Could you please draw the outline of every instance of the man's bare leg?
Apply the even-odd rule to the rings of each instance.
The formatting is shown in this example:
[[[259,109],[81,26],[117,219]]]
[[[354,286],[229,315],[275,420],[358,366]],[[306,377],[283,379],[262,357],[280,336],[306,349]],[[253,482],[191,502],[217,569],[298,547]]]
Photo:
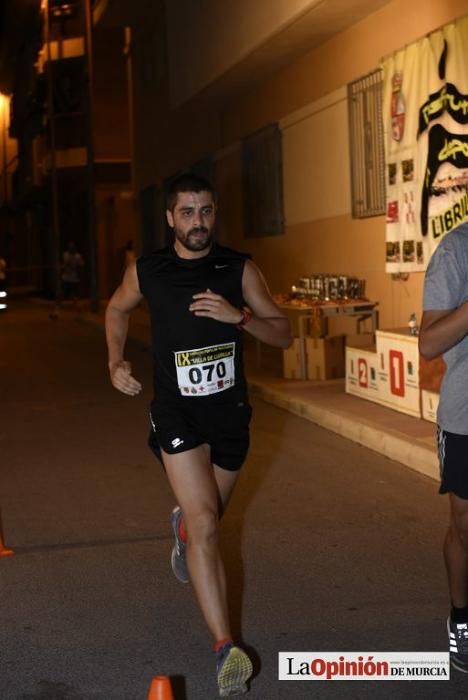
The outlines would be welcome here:
[[[220,508],[228,501],[239,472],[222,473],[222,469],[210,463],[210,449],[206,444],[175,456],[162,453],[169,480],[184,517],[187,533],[187,561],[191,579],[203,616],[215,642],[217,683],[220,697],[247,692],[247,683],[253,672],[252,663],[246,653],[232,642],[227,602],[225,570],[220,556],[218,530]]]
[[[468,674],[468,501],[450,493],[450,502],[451,516],[449,528],[444,543],[444,555],[447,572],[452,608],[447,624],[448,628],[450,657],[451,665],[460,671]]]
[[[225,512],[233,492],[239,476],[240,471],[233,471],[224,469],[213,463],[213,471],[218,490],[220,507],[219,517],[221,518]]]
[[[187,559],[191,580],[205,621],[215,641],[231,638],[227,601],[225,573],[219,550],[218,526],[219,520],[219,501],[229,500],[239,472],[228,473],[228,477],[219,476],[220,487],[214,473],[221,470],[210,463],[210,451],[206,444],[191,450],[174,455],[163,454],[164,463],[169,480],[177,501],[182,511],[187,532]]]
[[[451,518],[449,527],[444,544],[444,556],[447,572],[452,605],[459,609],[468,606],[468,500],[459,497],[451,492],[450,497]]]

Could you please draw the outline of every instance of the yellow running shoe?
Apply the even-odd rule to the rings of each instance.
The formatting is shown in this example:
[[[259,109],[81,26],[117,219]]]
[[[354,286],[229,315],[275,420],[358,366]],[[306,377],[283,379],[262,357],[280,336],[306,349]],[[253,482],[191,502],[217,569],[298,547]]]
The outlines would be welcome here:
[[[243,650],[229,642],[218,651],[216,665],[217,679],[220,697],[226,697],[247,693],[247,681],[251,677],[253,670],[251,660]]]

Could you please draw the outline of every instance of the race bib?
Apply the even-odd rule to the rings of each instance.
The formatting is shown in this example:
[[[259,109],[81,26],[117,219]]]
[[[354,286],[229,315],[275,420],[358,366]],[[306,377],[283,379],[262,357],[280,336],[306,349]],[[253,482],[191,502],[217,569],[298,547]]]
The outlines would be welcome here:
[[[201,396],[216,393],[232,387],[235,383],[235,368],[234,364],[235,352],[235,342],[197,349],[180,351],[175,351],[175,359],[178,387],[182,395]]]

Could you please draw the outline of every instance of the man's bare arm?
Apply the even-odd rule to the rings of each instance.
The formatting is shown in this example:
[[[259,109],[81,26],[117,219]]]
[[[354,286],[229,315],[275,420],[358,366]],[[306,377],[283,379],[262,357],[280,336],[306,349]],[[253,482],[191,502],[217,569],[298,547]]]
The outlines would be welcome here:
[[[249,260],[245,264],[242,282],[243,296],[253,314],[252,318],[244,325],[245,330],[259,340],[267,344],[285,349],[291,345],[292,341],[289,321],[284,315],[273,300],[263,275],[254,263]]]
[[[452,310],[428,310],[423,312],[420,328],[419,339],[419,349],[421,353],[425,358],[430,359],[440,355],[450,349],[464,338],[468,332],[468,303],[466,302],[461,306]]]
[[[243,296],[254,315],[243,326],[247,331],[263,342],[281,348],[288,348],[292,341],[290,334],[289,322],[272,299],[263,276],[253,262],[247,261],[244,268],[242,283]],[[208,317],[224,323],[239,324],[244,318],[242,311],[228,302],[224,297],[208,289],[204,292],[195,294],[189,308],[196,316]]]
[[[127,268],[122,282],[110,300],[106,309],[105,322],[106,336],[108,351],[108,365],[112,384],[120,391],[129,395],[137,395],[141,390],[141,384],[132,376],[130,364],[124,360],[124,352],[128,331],[129,316],[132,310],[137,307],[143,297],[140,291],[136,270],[136,265],[132,264]]]

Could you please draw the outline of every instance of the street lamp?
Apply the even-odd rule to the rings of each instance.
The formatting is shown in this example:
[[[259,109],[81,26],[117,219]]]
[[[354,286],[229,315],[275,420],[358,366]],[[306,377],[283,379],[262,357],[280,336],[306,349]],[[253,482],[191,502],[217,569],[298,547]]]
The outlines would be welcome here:
[[[0,110],[1,120],[2,142],[2,195],[3,203],[6,203],[8,196],[7,167],[8,162],[7,149],[7,133],[9,125],[9,98],[6,96],[0,93]]]

